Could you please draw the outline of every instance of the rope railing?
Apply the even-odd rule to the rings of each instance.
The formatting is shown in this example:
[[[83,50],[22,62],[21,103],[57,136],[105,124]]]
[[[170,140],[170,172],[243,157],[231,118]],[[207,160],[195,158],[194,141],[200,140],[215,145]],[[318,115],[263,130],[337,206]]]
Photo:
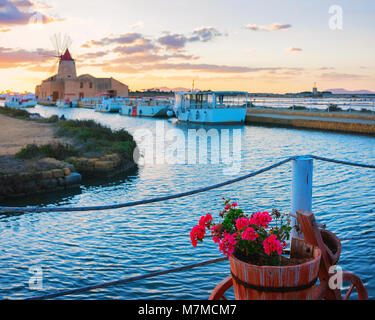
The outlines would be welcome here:
[[[268,171],[287,163],[299,157],[300,156],[292,156],[274,164],[248,174],[224,182],[209,186],[189,191],[166,196],[159,197],[124,203],[109,205],[77,207],[6,207],[0,206],[0,214],[8,213],[37,212],[62,212],[85,211],[89,211],[110,210],[147,204],[165,201],[184,197],[208,191],[212,190],[241,181]],[[354,162],[340,160],[316,156],[314,155],[307,155],[303,157],[310,157],[322,161],[358,167],[375,169],[375,165],[372,165]]]
[[[119,204],[103,206],[77,207],[51,207],[47,208],[37,207],[0,207],[0,213],[21,212],[55,212],[78,211],[84,211],[105,210],[136,206],[139,205],[164,201],[183,197],[215,189],[241,181],[268,171],[298,158],[300,156],[293,156],[274,164],[240,177],[217,184],[185,192],[167,196]],[[191,269],[227,260],[228,258],[224,257],[197,263],[162,271],[154,272],[148,274],[112,281],[106,282],[69,290],[67,290],[40,296],[32,297],[26,300],[39,300],[56,298],[72,294],[76,294],[107,287],[131,282],[167,274]],[[375,169],[375,165],[371,165],[322,157],[311,155],[306,156],[314,159],[334,163],[358,167]],[[341,240],[375,239],[375,236],[371,235],[358,236],[343,238]]]
[[[286,159],[264,168],[248,174],[217,184],[193,190],[172,195],[165,196],[149,199],[117,204],[111,205],[96,206],[76,207],[0,207],[0,213],[38,212],[61,212],[84,211],[88,211],[109,210],[135,206],[165,201],[173,199],[180,198],[204,192],[219,188],[228,185],[250,178],[280,166],[296,158],[296,156]]]

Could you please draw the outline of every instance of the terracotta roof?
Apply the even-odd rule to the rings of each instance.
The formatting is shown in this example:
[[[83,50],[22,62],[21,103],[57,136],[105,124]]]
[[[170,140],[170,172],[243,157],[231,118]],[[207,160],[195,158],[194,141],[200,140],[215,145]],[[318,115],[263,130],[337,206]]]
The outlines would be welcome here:
[[[68,49],[66,49],[65,53],[62,55],[60,60],[65,60],[63,61],[69,60],[73,60],[70,53]]]

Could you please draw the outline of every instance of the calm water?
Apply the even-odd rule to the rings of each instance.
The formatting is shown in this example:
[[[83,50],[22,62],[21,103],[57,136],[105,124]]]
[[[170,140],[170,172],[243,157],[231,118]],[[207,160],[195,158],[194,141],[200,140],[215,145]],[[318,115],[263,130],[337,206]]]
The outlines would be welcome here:
[[[124,209],[94,212],[42,213],[30,213],[0,216],[1,245],[0,250],[0,295],[1,299],[22,298],[158,271],[215,258],[221,256],[216,246],[209,240],[194,249],[190,243],[189,232],[202,214],[210,213],[216,218],[222,206],[221,197],[225,196],[234,200],[248,212],[278,208],[286,213],[290,208],[291,178],[291,163],[242,182],[201,194],[176,200]],[[111,204],[137,200],[189,190],[223,181],[269,165],[291,155],[312,153],[318,155],[375,164],[375,139],[371,137],[290,129],[244,126],[241,130],[242,135],[241,168],[238,174],[230,176],[224,174],[225,164],[177,164],[147,165],[126,176],[119,176],[116,181],[91,181],[74,191],[31,197],[1,204],[10,205],[76,206]],[[319,221],[327,224],[328,229],[343,237],[359,235],[375,235],[375,170],[356,168],[314,161],[313,210]],[[75,299],[207,299],[216,284],[229,274],[229,262],[217,264],[83,294],[68,296]],[[100,114],[87,109],[60,109],[37,106],[32,112],[37,112],[44,116],[57,114],[76,119],[94,119],[115,129],[124,128],[133,133],[140,128],[147,128],[154,132],[156,124],[163,125],[166,131],[178,128],[187,134],[188,127],[171,120],[138,119],[117,115]],[[358,240],[354,241],[344,241],[340,264],[344,270],[352,271],[362,278],[371,298],[375,298],[375,240]],[[29,290],[30,267],[41,267],[43,274],[43,290]]]

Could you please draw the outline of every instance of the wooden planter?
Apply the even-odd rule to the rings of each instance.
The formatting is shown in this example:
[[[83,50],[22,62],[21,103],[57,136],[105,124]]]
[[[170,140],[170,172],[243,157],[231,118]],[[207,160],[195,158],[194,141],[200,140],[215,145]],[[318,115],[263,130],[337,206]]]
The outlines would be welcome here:
[[[231,255],[229,259],[230,263],[234,290],[236,300],[312,300],[314,297],[314,290],[316,286],[316,282],[318,277],[321,255],[321,250],[314,246],[312,260],[300,264],[288,266],[263,266],[253,265],[242,261]]]

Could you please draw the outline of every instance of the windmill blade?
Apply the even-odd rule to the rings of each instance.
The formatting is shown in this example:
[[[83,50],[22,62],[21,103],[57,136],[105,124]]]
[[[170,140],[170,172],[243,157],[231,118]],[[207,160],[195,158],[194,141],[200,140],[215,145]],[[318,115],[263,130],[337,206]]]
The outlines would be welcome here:
[[[69,48],[72,43],[72,39],[66,34],[64,36],[64,40],[63,40],[61,48],[62,48],[62,53],[66,53],[64,52]]]
[[[54,34],[54,35],[50,37],[50,40],[56,52],[56,55],[60,56],[61,54],[60,50],[59,49],[58,34]]]

